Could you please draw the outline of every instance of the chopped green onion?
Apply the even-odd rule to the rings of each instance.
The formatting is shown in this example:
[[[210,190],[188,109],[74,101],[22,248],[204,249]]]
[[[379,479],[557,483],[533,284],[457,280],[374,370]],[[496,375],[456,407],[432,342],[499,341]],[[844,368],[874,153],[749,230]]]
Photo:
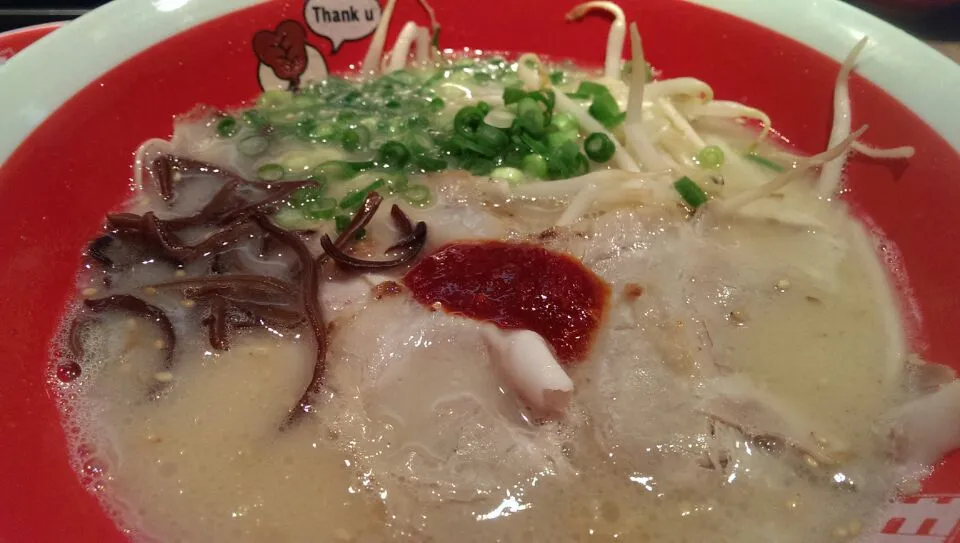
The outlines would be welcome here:
[[[575,94],[593,97],[604,95],[610,95],[609,89],[605,86],[601,84],[588,81],[582,81],[580,84]]]
[[[725,158],[723,150],[717,146],[711,145],[700,149],[695,158],[701,168],[711,170],[720,168],[724,164]]]
[[[297,136],[302,140],[315,143],[329,141],[335,137],[337,129],[335,125],[331,124],[320,125],[315,119],[305,119],[298,122],[296,128]]]
[[[345,131],[341,136],[341,144],[344,149],[348,151],[358,151],[366,148],[369,144],[371,136],[369,129],[362,125],[357,125],[356,127]]]
[[[406,146],[399,142],[395,141],[389,141],[382,144],[378,150],[377,156],[377,160],[382,166],[401,168],[409,162],[410,158],[410,153]]]
[[[567,141],[576,141],[578,136],[576,131],[569,130],[567,131],[547,133],[546,140],[547,145],[551,147],[555,147],[560,145]]]
[[[429,104],[431,109],[435,111],[440,111],[445,107],[445,103],[443,99],[438,97],[435,97],[430,100]]]
[[[695,209],[707,202],[708,198],[707,194],[692,180],[688,177],[684,176],[673,183],[675,188],[685,202],[691,207]]]
[[[483,124],[483,120],[486,114],[479,108],[475,106],[467,106],[458,111],[454,118],[454,129],[455,133],[471,138],[481,124]]]
[[[549,122],[555,105],[555,95],[553,91],[549,90],[539,90],[535,91],[531,91],[528,96],[538,102],[542,103],[545,108],[545,113],[547,117],[547,122]]]
[[[513,87],[509,87],[504,89],[503,98],[505,105],[511,105],[518,102],[524,98],[526,98],[528,93],[520,88]]]
[[[542,136],[546,127],[546,121],[544,113],[537,101],[528,97],[517,103],[517,117],[515,121],[515,126],[519,127],[533,136],[538,138]]]
[[[268,90],[262,94],[258,101],[259,105],[268,107],[284,105],[292,102],[294,97],[293,93],[285,90]]]
[[[404,193],[404,197],[406,201],[414,205],[421,206],[426,206],[432,204],[432,194],[429,188],[424,185],[418,184],[414,184],[408,186]]]
[[[485,72],[476,72],[473,77],[476,83],[480,85],[484,85],[488,83],[493,79],[491,75]]]
[[[258,176],[261,180],[268,181],[278,181],[284,178],[285,172],[285,168],[279,164],[271,163],[261,165],[258,169]]]
[[[559,85],[564,83],[566,79],[566,72],[559,70],[557,70],[550,73],[549,77],[551,84],[555,85]]]
[[[523,157],[522,161],[523,171],[529,176],[539,179],[546,179],[548,174],[547,162],[541,154],[532,153]]]
[[[427,172],[440,171],[446,169],[448,164],[447,161],[425,155],[417,155],[412,162],[421,169]]]
[[[579,130],[579,120],[574,116],[566,112],[560,112],[553,116],[550,125],[558,131],[575,131]]]
[[[311,173],[313,178],[322,181],[342,181],[355,178],[361,168],[359,168],[346,161],[332,160],[323,163],[313,169]]]
[[[377,181],[384,181],[384,185],[390,193],[399,193],[406,189],[408,185],[408,179],[406,175],[402,173],[385,173],[378,174]]]
[[[266,121],[261,113],[258,110],[253,109],[246,111],[242,114],[242,119],[244,123],[252,126],[257,128],[261,127],[266,124]]]
[[[616,150],[614,143],[607,135],[599,132],[596,132],[589,135],[584,142],[584,147],[587,157],[596,162],[603,163],[611,159]]]
[[[302,213],[305,218],[312,220],[328,220],[334,217],[337,206],[337,201],[332,198],[322,198],[307,203],[302,209]]]
[[[595,95],[593,101],[588,110],[590,114],[608,129],[614,128],[624,120],[626,114],[621,114],[617,103],[609,91],[605,94]]]
[[[219,137],[224,138],[231,138],[238,132],[237,121],[233,116],[226,116],[219,120],[216,125],[216,131]]]
[[[477,103],[475,107],[485,116],[490,111],[491,107],[489,104],[483,101],[481,101]]]
[[[303,207],[312,202],[319,200],[325,192],[327,187],[326,182],[318,182],[316,185],[304,187],[297,190],[291,195],[289,202],[292,207],[299,208]]]
[[[460,167],[468,171],[475,176],[487,176],[497,165],[490,159],[482,157],[471,157],[460,161]]]
[[[461,149],[471,151],[485,157],[492,158],[497,155],[497,149],[475,140],[458,135],[453,137],[453,142]]]
[[[498,151],[505,147],[509,142],[509,137],[501,130],[483,122],[477,129],[475,133],[474,141],[482,145]]]
[[[588,158],[582,153],[577,153],[574,161],[573,168],[571,171],[571,177],[574,177],[584,175],[589,172],[589,165]]]
[[[267,138],[258,135],[254,135],[245,138],[239,141],[237,148],[241,154],[251,157],[259,155],[266,151],[266,150],[269,145]]]
[[[547,158],[548,175],[550,179],[560,179],[574,176],[577,172],[581,172],[585,173],[589,166],[585,157],[580,153],[578,144],[574,141],[568,140],[556,147],[550,148]]]
[[[368,194],[384,186],[386,183],[384,179],[377,179],[377,180],[364,187],[361,189],[350,192],[339,202],[339,207],[344,210],[353,210],[357,209],[362,205]]]
[[[547,145],[533,138],[529,135],[525,133],[521,133],[519,136],[520,141],[528,147],[534,152],[543,155],[547,155],[551,149]]]
[[[522,183],[525,179],[524,172],[516,168],[510,167],[499,167],[490,172],[490,178],[506,180],[511,185]]]
[[[766,168],[778,172],[786,171],[784,167],[764,157],[759,155],[754,152],[751,152],[744,155],[745,158],[757,164]]]

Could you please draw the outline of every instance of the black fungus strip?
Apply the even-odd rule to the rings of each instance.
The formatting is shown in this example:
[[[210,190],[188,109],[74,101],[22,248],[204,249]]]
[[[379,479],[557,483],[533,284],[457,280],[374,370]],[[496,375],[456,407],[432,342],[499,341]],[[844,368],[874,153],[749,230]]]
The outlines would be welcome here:
[[[241,180],[236,174],[212,164],[197,160],[170,155],[163,155],[152,161],[151,168],[156,180],[161,197],[167,202],[174,197],[174,181],[175,173],[192,173],[214,175],[224,178],[228,181]]]
[[[337,238],[335,244],[338,248],[342,248],[348,241],[355,239],[357,232],[366,227],[377,211],[383,200],[381,196],[376,192],[370,192],[367,196],[364,202],[354,215],[351,222]]]
[[[210,310],[204,321],[208,329],[209,342],[214,349],[224,351],[229,349],[229,343],[226,322],[226,301],[221,296],[212,296],[210,303]]]
[[[282,294],[295,297],[298,293],[296,287],[284,281],[270,276],[246,274],[232,274],[175,280],[151,285],[156,288],[178,287],[191,295],[205,295],[205,289],[222,289],[240,294],[247,293],[254,297],[267,297]]]
[[[127,312],[157,325],[163,335],[165,356],[164,368],[168,370],[172,368],[174,351],[176,344],[176,335],[172,324],[163,310],[131,295],[114,295],[96,299],[84,299],[84,305],[95,313],[111,311]]]
[[[329,236],[325,235],[321,238],[321,244],[327,255],[338,264],[348,269],[359,271],[364,270],[379,270],[392,268],[410,261],[415,258],[426,242],[426,223],[419,222],[413,233],[418,235],[412,241],[407,243],[408,249],[395,258],[387,260],[364,260],[346,254],[336,246]]]
[[[398,205],[394,204],[391,208],[391,217],[394,223],[403,234],[408,236],[412,233],[414,228],[412,223],[406,214]]]
[[[406,236],[388,248],[384,253],[387,254],[400,250],[404,250],[408,252],[413,251],[414,255],[420,252],[425,244],[427,232],[427,224],[421,221],[417,223],[411,232]]]
[[[88,247],[87,254],[95,261],[107,268],[112,267],[114,263],[110,257],[106,255],[106,250],[113,242],[113,237],[109,235],[102,235],[91,242]]]
[[[300,262],[302,287],[301,291],[306,317],[315,337],[316,359],[310,383],[298,401],[297,405],[289,414],[282,427],[287,427],[294,423],[309,410],[311,396],[320,392],[325,381],[326,371],[327,338],[321,308],[319,304],[319,283],[315,260],[307,247],[297,233],[280,228],[264,215],[256,215],[255,219],[258,225],[274,237],[281,243],[291,248],[296,254]]]

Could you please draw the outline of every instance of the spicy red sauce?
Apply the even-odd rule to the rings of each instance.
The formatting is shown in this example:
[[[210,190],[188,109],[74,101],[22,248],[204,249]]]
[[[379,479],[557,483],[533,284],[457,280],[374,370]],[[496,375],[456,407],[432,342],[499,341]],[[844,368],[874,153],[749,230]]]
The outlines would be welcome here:
[[[605,311],[610,288],[595,274],[571,256],[551,251],[533,244],[495,241],[449,243],[425,258],[406,274],[403,281],[420,303],[430,305],[439,302],[445,310],[472,318],[489,321],[504,329],[527,329],[540,334],[553,348],[559,360],[566,363],[582,360],[586,355]]]

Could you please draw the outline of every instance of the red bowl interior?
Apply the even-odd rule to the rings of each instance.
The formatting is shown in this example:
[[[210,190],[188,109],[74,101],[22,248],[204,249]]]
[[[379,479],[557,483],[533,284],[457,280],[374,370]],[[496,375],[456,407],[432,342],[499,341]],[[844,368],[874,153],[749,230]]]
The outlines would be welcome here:
[[[277,0],[202,25],[159,44],[129,60],[80,92],[38,128],[0,170],[0,277],[0,321],[6,324],[7,339],[0,371],[0,481],[0,541],[119,541],[124,539],[67,465],[67,446],[45,377],[50,339],[73,286],[81,248],[98,227],[105,212],[121,203],[129,194],[132,153],[143,139],[170,136],[173,115],[191,110],[198,102],[223,107],[240,105],[260,92],[256,76],[258,63],[251,46],[253,34],[287,19],[303,21],[302,3]],[[960,335],[955,333],[954,318],[960,310],[960,251],[949,250],[950,239],[960,239],[960,224],[953,216],[960,197],[960,155],[910,111],[869,82],[855,76],[851,86],[856,124],[871,123],[868,139],[873,145],[915,145],[918,154],[907,163],[880,163],[856,159],[849,165],[849,202],[884,234],[900,252],[895,265],[908,276],[914,302],[905,306],[915,348],[930,360],[959,367]],[[719,98],[738,100],[769,112],[778,131],[800,150],[811,154],[825,148],[831,116],[831,96],[837,63],[806,47],[756,25],[679,0],[646,0],[628,5],[628,15],[638,20],[650,61],[667,76],[693,75],[712,84]],[[523,2],[495,2],[503,7],[437,1],[443,46],[513,51],[531,50],[598,65],[604,50],[608,23],[598,16],[575,24],[563,23],[563,15],[576,1],[530,0]],[[308,42],[319,50],[334,72],[363,57],[368,40],[346,43],[333,55],[330,41],[309,33]],[[925,484],[924,492],[960,494],[960,455],[954,454]],[[426,25],[427,21],[415,2],[399,2],[394,22],[413,18]],[[388,44],[401,26],[395,23]]]
[[[60,27],[64,23],[58,22],[44,24],[31,26],[6,32],[0,33],[0,57],[7,59],[18,53],[33,43]]]

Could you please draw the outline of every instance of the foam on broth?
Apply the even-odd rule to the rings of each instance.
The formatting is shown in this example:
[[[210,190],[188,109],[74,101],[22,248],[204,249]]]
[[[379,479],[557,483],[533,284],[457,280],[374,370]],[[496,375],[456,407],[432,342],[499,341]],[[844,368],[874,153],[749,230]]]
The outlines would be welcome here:
[[[563,212],[562,206],[520,199],[497,200],[478,188],[490,181],[456,172],[418,178],[435,191],[436,205],[423,209],[401,204],[416,220],[454,222],[452,227],[432,230],[429,248],[462,237],[536,240],[551,249],[571,253],[611,285],[611,306],[588,359],[567,369],[576,385],[572,406],[560,419],[537,423],[492,366],[475,322],[419,306],[406,293],[376,301],[368,286],[328,266],[322,273],[333,285],[322,297],[331,306],[329,387],[314,400],[316,410],[286,431],[277,428],[308,382],[313,364],[312,339],[302,331],[254,330],[235,336],[230,351],[213,351],[199,322],[175,293],[149,292],[151,303],[163,304],[180,333],[175,368],[163,370],[160,333],[143,320],[107,315],[84,335],[83,374],[73,382],[56,384],[78,473],[133,539],[148,541],[675,541],[802,542],[852,539],[875,528],[875,511],[893,497],[902,477],[874,423],[907,398],[900,369],[905,353],[899,313],[884,269],[876,257],[872,238],[839,202],[818,199],[808,184],[795,183],[776,201],[736,219],[695,218],[651,192],[643,202],[611,203],[552,236],[541,236]],[[705,415],[702,404],[730,377],[787,405],[791,415],[811,422],[824,449],[842,448],[833,466],[788,447],[760,443]],[[209,123],[192,121],[178,125],[174,151],[251,172],[224,142],[210,137]],[[136,279],[111,286],[116,292],[204,273],[201,268],[146,262],[136,266]],[[710,138],[746,148],[750,135],[728,123],[697,126]],[[391,243],[390,226],[381,218],[372,222],[360,254],[373,255]],[[757,165],[733,164],[717,194],[736,189],[738,175],[763,176]],[[129,206],[136,212],[165,209],[147,187]],[[217,187],[199,182],[185,204],[207,200]],[[80,277],[80,291],[95,298],[96,276]],[[260,263],[262,273],[285,277],[283,268]],[[400,277],[393,271],[374,281]],[[642,286],[640,297],[625,294]]]

